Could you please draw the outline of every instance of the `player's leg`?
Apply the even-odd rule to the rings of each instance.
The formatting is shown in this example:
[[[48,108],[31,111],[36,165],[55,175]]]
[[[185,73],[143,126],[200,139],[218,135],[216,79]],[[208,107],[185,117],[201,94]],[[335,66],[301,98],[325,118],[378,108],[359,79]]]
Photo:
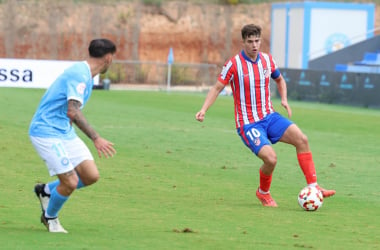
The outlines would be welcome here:
[[[83,141],[78,137],[73,140],[66,142],[66,147],[68,152],[70,156],[70,160],[75,167],[75,171],[78,177],[78,182],[77,189],[90,185],[96,182],[99,178],[99,173],[95,163],[92,155],[90,151]]]
[[[59,182],[55,182],[49,196],[45,191],[48,185],[36,185],[39,189],[35,188],[35,191],[38,191],[42,209],[41,222],[45,224],[49,232],[59,232],[68,233],[60,224],[58,218],[58,212],[67,200],[72,191],[68,191],[67,185],[76,187],[78,180],[78,178],[74,170],[74,167],[71,162],[67,151],[64,144],[65,144],[64,140],[53,138],[41,138],[31,137],[32,143],[41,157],[46,162],[50,176],[57,175],[60,181]],[[49,198],[42,200],[41,198],[42,194],[47,195]],[[58,185],[54,188],[57,183]]]
[[[298,160],[306,178],[308,184],[312,184],[316,183],[316,176],[314,164],[312,160],[308,139],[302,132],[297,125],[293,124],[290,120],[284,117],[277,113],[273,113],[275,114],[270,115],[270,124],[268,127],[268,137],[272,143],[276,143],[279,141],[295,146]]]
[[[263,161],[263,164],[259,170],[260,174],[260,185],[256,192],[256,196],[261,202],[265,206],[269,206],[276,207],[277,205],[275,201],[272,198],[269,191],[272,179],[272,174],[274,170],[275,166],[277,162],[277,157],[266,136],[265,128],[262,126],[265,126],[265,122],[262,123],[247,125],[242,130],[238,129],[238,133],[245,145]]]
[[[37,193],[41,193],[41,195],[46,196],[46,195],[50,197],[51,191],[52,190],[56,188],[59,185],[60,181],[58,178],[57,180],[55,180],[45,184],[41,183],[37,184],[34,188],[39,190],[35,192]],[[82,181],[78,175],[78,184],[76,189],[79,189],[85,186]]]
[[[99,173],[99,172],[95,163],[93,160],[86,160],[82,162],[75,168],[75,169],[82,183],[82,185],[87,186],[93,184],[98,181],[100,176]]]
[[[62,207],[74,190],[92,184],[97,180],[99,175],[90,152],[85,144],[78,138],[67,141],[63,141],[63,146],[62,148],[69,157],[69,164],[76,167],[67,172],[57,174],[59,181],[55,181],[47,185],[51,191],[49,203],[45,213],[46,218],[51,218],[58,217],[58,213]],[[83,169],[87,169],[92,170],[87,172]]]
[[[257,198],[261,201],[264,206],[277,207],[277,203],[272,199],[270,192],[270,188],[272,180],[272,175],[274,170],[277,163],[277,157],[275,152],[273,148],[269,145],[264,145],[260,150],[257,155],[263,162],[263,164],[259,170],[260,178],[260,184],[258,189],[256,193]]]
[[[49,204],[45,213],[46,219],[51,218],[58,217],[58,214],[62,207],[74,190],[90,185],[97,181],[99,178],[99,174],[95,164],[92,156],[86,145],[79,138],[73,139],[75,140],[65,141],[64,147],[70,157],[70,161],[72,165],[77,166],[72,171],[60,174],[57,175],[60,182],[54,182],[47,186],[52,187]],[[53,186],[56,185],[56,188]]]
[[[272,175],[274,170],[277,163],[277,157],[275,152],[271,146],[270,145],[266,145],[262,147],[257,155],[263,162],[263,163],[259,171],[260,173],[260,184],[259,191],[264,194],[269,192],[272,179]]]
[[[56,170],[63,173],[57,174],[59,181],[52,182],[47,185],[51,192],[50,201],[45,213],[47,217],[54,217],[58,216],[58,213],[67,199],[75,189],[78,189],[91,184],[98,179],[98,173],[92,156],[89,150],[82,140],[78,137],[71,140],[62,140],[62,151],[64,151],[64,154],[68,156],[68,160],[70,165],[75,167],[70,168],[70,171],[66,172]],[[96,170],[91,171],[92,175],[88,174],[83,174],[83,168],[94,169]]]
[[[76,188],[78,184],[78,176],[77,176],[75,171],[73,170],[69,170],[71,171],[65,173],[59,174],[57,175],[59,179],[59,185],[58,185],[52,190],[51,191],[50,200],[46,211],[45,212],[45,217],[48,218],[54,218],[58,217],[58,214],[64,204],[68,199],[69,197]]]
[[[281,142],[287,143],[292,145],[295,146],[297,154],[310,152],[310,148],[307,136],[304,134],[296,124],[292,124],[287,127],[287,128],[280,139]]]
[[[283,135],[279,141],[290,144],[295,146],[297,154],[297,158],[306,180],[307,184],[311,186],[317,186],[321,190],[324,197],[329,197],[335,194],[335,190],[326,190],[318,186],[317,181],[317,176],[315,167],[307,136],[303,133],[297,125],[293,124],[288,127]]]
[[[80,140],[76,139],[68,141],[63,141],[63,145],[67,154],[70,155],[70,160],[74,165],[80,163],[78,162],[84,161],[88,159],[93,159],[91,154],[86,145]],[[50,198],[51,191],[55,189],[59,185],[60,181],[59,179],[53,181],[46,184],[40,183],[35,185],[35,192],[37,196],[40,199],[42,208],[44,210],[46,210],[49,198]],[[77,190],[85,186],[80,177],[78,180]],[[49,173],[52,175],[56,174],[55,173]]]
[[[310,185],[317,183],[317,179],[316,172],[309,145],[307,137],[302,132],[297,125],[293,124],[288,127],[283,135],[280,140],[282,142],[293,145],[296,149],[297,157],[299,164],[303,172],[306,179],[307,184]]]
[[[41,217],[41,222],[45,224],[49,232],[57,232],[68,233],[61,225],[58,219],[59,212],[62,208],[65,203],[69,198],[69,197],[76,188],[78,184],[78,176],[74,170],[70,170],[69,172],[58,174],[59,184],[51,190],[50,199],[46,211],[45,210]]]
[[[53,190],[60,184],[60,180],[58,179],[47,183],[39,183],[35,185],[34,190],[36,195],[39,199],[41,204],[41,207],[42,211],[46,211],[50,198],[52,190]],[[75,189],[79,189],[85,186],[79,177],[78,175],[78,181],[77,188]]]

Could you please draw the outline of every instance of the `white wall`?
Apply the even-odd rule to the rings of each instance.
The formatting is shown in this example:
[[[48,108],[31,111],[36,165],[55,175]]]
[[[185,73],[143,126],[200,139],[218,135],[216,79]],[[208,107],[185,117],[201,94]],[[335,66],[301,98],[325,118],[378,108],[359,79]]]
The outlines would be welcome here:
[[[68,67],[77,61],[66,61],[44,60],[15,59],[0,59],[0,87],[11,87],[34,88],[48,88],[59,75]],[[99,76],[94,77],[94,84],[99,84]]]
[[[281,67],[285,67],[286,63],[286,55],[285,57],[286,49],[286,23],[287,14],[286,9],[274,9],[272,12],[272,29],[276,29],[272,31],[271,38],[271,53],[275,59],[278,66]]]

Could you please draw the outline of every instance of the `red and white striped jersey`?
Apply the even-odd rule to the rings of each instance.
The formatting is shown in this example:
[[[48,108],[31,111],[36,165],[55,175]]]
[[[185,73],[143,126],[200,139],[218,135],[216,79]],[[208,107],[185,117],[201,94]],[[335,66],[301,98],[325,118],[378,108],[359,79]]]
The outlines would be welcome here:
[[[280,73],[275,62],[270,54],[260,52],[258,55],[257,60],[254,62],[245,55],[244,51],[241,52],[226,62],[218,79],[223,85],[231,84],[232,91],[234,99],[236,128],[238,128],[261,120],[269,114],[273,113],[274,109],[271,101],[270,88],[270,77],[275,78],[279,77]]]

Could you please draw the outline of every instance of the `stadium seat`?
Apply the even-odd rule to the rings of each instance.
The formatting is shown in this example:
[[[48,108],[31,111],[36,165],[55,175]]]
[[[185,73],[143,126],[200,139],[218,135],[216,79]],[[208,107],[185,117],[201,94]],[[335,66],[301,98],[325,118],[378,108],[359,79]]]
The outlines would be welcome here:
[[[373,73],[380,74],[380,50],[379,50],[375,52],[366,52],[363,57],[363,60],[354,62],[351,64],[337,64],[335,67],[335,71],[342,72],[347,72],[368,73]]]

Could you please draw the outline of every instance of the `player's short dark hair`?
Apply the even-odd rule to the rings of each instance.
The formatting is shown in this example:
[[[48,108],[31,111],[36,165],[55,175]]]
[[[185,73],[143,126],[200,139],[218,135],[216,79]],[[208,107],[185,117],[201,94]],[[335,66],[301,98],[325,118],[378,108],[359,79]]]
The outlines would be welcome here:
[[[244,40],[250,36],[254,36],[259,37],[261,36],[261,30],[262,30],[260,26],[253,24],[248,24],[244,26],[241,31],[242,39]]]
[[[107,54],[110,53],[114,54],[116,51],[116,45],[111,41],[107,39],[95,39],[90,42],[90,44],[88,50],[91,57],[99,58],[102,57]]]

